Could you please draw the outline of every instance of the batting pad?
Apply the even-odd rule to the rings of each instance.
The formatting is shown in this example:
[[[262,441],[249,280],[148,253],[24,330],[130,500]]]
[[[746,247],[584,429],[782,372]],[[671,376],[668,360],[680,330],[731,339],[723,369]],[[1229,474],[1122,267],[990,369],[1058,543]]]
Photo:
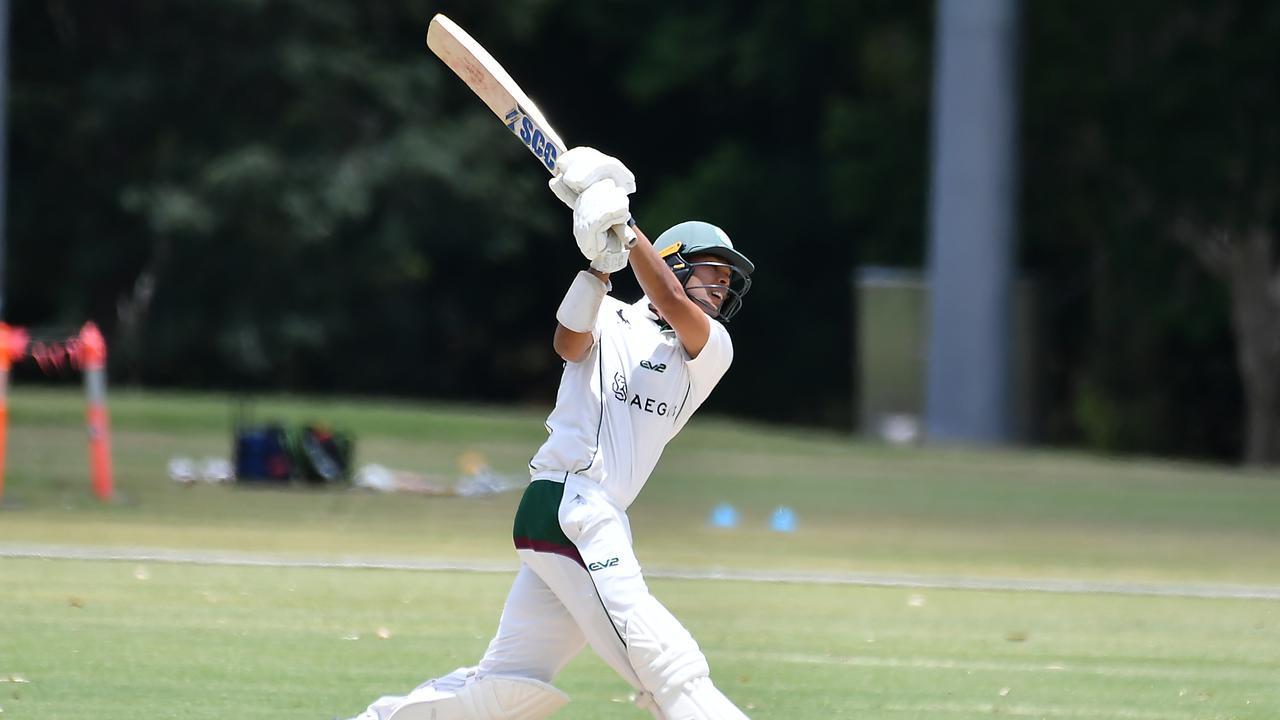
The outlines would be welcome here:
[[[418,699],[410,699],[393,711],[387,720],[544,720],[569,702],[569,696],[548,684],[528,678],[490,675],[467,683],[455,692],[433,691]]]
[[[650,596],[638,605],[628,620],[626,628],[627,653],[634,669],[667,720],[747,720],[746,716],[714,686],[709,676],[709,667],[695,640],[677,619],[658,601]]]

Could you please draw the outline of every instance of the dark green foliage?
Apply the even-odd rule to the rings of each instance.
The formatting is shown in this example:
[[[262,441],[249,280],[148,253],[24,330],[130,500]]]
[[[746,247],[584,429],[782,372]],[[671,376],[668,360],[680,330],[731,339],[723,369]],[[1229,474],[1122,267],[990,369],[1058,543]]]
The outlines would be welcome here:
[[[1174,3],[1151,1],[1123,3],[1030,2],[1027,13],[1024,98],[1023,256],[1044,289],[1052,437],[1079,438],[1096,447],[1179,454],[1233,456],[1242,450],[1242,387],[1236,360],[1239,337],[1233,337],[1228,292],[1174,231],[1181,221],[1240,232],[1255,224],[1276,228],[1280,221],[1275,198],[1280,188],[1280,128],[1277,124],[1280,54],[1274,39],[1280,28],[1280,9],[1268,2],[1189,0]]]
[[[502,60],[571,144],[591,144],[627,160],[640,180],[632,208],[651,238],[673,222],[696,217],[721,224],[761,268],[735,331],[737,360],[710,408],[764,418],[848,426],[852,401],[850,271],[860,263],[920,265],[925,243],[933,2],[707,2],[694,5],[553,0],[457,3],[266,0],[83,3],[15,2],[12,21],[11,180],[6,310],[10,322],[37,326],[99,320],[109,337],[116,381],[182,386],[336,391],[548,403],[560,366],[550,346],[553,307],[580,261],[570,239],[568,214],[544,188],[545,175],[467,89],[424,48],[425,27],[433,12],[448,12]],[[1024,26],[1022,264],[1041,284],[1045,438],[1112,449],[1227,455],[1239,451],[1240,386],[1233,361],[1227,294],[1167,232],[1171,211],[1191,207],[1199,216],[1248,216],[1252,206],[1239,190],[1276,178],[1276,12],[1263,4],[1185,0],[1175,4],[1028,3]],[[636,292],[630,277],[618,278],[619,295]]]

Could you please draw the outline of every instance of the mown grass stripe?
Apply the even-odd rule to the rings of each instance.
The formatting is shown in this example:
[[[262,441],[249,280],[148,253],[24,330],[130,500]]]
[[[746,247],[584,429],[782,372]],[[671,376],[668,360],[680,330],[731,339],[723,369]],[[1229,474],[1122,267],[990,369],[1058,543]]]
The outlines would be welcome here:
[[[1153,662],[1138,664],[1118,663],[1107,658],[1098,658],[1097,662],[1085,664],[1075,661],[1060,661],[1049,659],[1032,662],[1016,662],[996,660],[921,656],[829,655],[759,652],[723,652],[720,657],[757,661],[803,665],[954,671],[969,673],[975,672],[1085,675],[1118,678],[1172,680],[1190,682],[1213,680],[1223,682],[1273,678],[1280,670],[1273,665],[1233,666],[1220,668],[1190,667],[1163,667]]]
[[[950,590],[998,591],[1150,596],[1215,599],[1280,600],[1280,586],[1195,583],[1133,583],[1079,580],[1000,578],[869,573],[803,573],[661,568],[649,568],[645,573],[649,578],[828,585],[843,585]],[[174,550],[152,548],[0,543],[0,557],[81,560],[149,561],[211,565],[230,565],[288,567],[346,568],[497,573],[514,573],[519,563],[491,563],[442,559],[384,558],[365,556],[322,557],[222,551]]]

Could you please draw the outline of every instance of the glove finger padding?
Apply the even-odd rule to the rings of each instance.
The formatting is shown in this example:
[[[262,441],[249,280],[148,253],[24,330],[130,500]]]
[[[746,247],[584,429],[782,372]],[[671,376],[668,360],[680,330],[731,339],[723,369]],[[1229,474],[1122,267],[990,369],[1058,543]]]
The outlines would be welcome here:
[[[616,225],[625,225],[630,216],[628,195],[610,180],[603,180],[594,184],[581,193],[575,207],[573,222],[573,233],[580,250],[588,260],[596,260],[606,249],[610,240],[609,229]],[[617,249],[622,249],[621,243],[614,239]]]
[[[553,194],[572,210],[576,205],[579,193],[566,185],[561,176],[555,176],[550,179],[548,184]]]
[[[575,207],[577,196],[591,186],[603,180],[610,180],[626,194],[635,193],[636,187],[634,174],[617,159],[590,147],[576,147],[566,152],[557,159],[557,166],[560,170],[560,174],[549,182],[549,187],[558,198],[571,208]]]
[[[627,266],[629,259],[629,250],[624,250],[618,253],[606,252],[590,264],[592,268],[604,273],[615,273],[620,271]]]
[[[610,229],[605,231],[606,236],[605,247],[599,256],[591,261],[590,266],[600,272],[611,273],[620,271],[628,264],[629,250],[619,236],[621,234]]]

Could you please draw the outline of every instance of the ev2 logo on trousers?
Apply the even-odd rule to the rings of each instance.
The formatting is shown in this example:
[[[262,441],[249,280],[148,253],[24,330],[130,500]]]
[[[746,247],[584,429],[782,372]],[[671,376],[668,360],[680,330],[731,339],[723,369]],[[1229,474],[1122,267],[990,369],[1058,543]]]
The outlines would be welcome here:
[[[615,557],[601,562],[593,562],[588,565],[588,570],[593,572],[595,571],[617,566],[619,563],[619,558]]]

